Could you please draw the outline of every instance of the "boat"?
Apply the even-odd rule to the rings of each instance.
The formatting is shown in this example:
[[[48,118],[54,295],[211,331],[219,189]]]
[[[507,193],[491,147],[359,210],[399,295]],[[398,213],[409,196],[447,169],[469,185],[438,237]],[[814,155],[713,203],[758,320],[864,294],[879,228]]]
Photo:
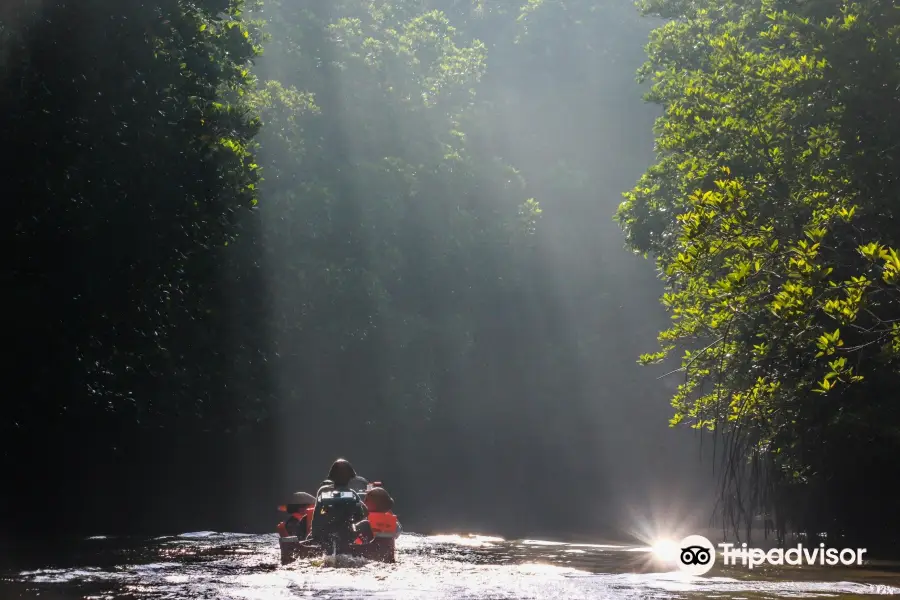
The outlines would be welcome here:
[[[321,488],[317,497],[301,492],[294,494],[291,504],[280,506],[280,510],[290,513],[291,517],[278,525],[282,564],[288,564],[300,559],[331,555],[346,555],[387,563],[394,563],[396,559],[395,541],[402,531],[398,517],[392,511],[394,501],[379,482],[373,482],[362,492]],[[368,511],[367,519],[354,523],[348,512],[356,508],[361,498]]]

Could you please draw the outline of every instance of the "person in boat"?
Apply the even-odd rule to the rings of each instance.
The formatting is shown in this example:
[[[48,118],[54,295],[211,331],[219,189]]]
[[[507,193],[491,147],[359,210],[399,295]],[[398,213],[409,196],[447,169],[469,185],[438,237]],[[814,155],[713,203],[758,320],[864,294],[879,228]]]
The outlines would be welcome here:
[[[369,482],[364,478],[356,474],[351,480],[348,485],[353,491],[360,495],[364,495],[369,487]]]
[[[358,495],[365,493],[368,486],[368,481],[357,474],[350,462],[340,457],[333,463],[330,469],[327,479],[321,483],[317,496],[326,489],[349,490],[354,492]]]
[[[354,531],[358,532],[362,538],[371,538],[371,529],[367,520],[368,510],[357,492],[351,488],[351,483],[357,476],[355,470],[349,462],[344,459],[338,459],[332,465],[327,478],[322,484],[317,492],[316,504],[311,529],[311,537],[316,538],[326,535],[326,531],[330,530],[337,521],[349,523]],[[329,512],[325,506],[327,492],[350,492],[352,496],[349,502],[333,509]]]
[[[296,492],[291,498],[289,503],[278,508],[283,512],[288,513],[288,518],[284,521],[278,524],[278,530],[281,537],[295,536],[301,540],[307,537],[311,525],[309,518],[308,509],[315,505],[316,498],[309,494],[304,492]]]
[[[364,502],[369,513],[376,512],[387,512],[391,511],[394,505],[394,500],[387,491],[381,486],[371,488],[366,494]]]
[[[402,530],[396,515],[392,511],[395,502],[386,489],[377,483],[366,493],[364,502],[368,511],[368,519],[375,538],[395,538],[399,536]]]
[[[364,496],[369,486],[369,482],[363,477],[356,475],[349,482],[346,487],[352,491],[356,492],[357,495]],[[319,491],[326,489],[335,489],[335,482],[329,478],[320,483]]]

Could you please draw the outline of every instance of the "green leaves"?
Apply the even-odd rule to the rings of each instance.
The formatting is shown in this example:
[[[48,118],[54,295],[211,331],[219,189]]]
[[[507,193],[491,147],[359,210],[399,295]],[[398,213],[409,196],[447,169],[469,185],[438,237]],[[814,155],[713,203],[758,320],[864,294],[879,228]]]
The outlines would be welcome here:
[[[896,94],[881,91],[900,84],[900,50],[895,41],[900,24],[873,4],[807,6],[801,2],[758,3],[657,0],[645,3],[646,11],[675,19],[652,32],[642,76],[653,83],[648,98],[665,109],[655,128],[658,160],[625,197],[616,216],[633,250],[653,253],[667,284],[662,303],[672,314],[674,326],[658,335],[662,345],[694,348],[719,339],[706,353],[683,352],[685,384],[673,398],[673,422],[735,434],[747,457],[770,461],[808,476],[810,455],[795,453],[791,444],[834,418],[838,404],[807,406],[808,398],[827,395],[830,402],[855,402],[840,414],[855,412],[855,403],[886,392],[869,387],[898,381],[897,322],[900,317],[900,237],[894,226],[899,183],[882,173],[893,172],[899,148],[886,142],[884,130],[896,131]],[[887,404],[876,401],[875,413],[897,421]],[[867,426],[880,430],[886,426],[867,413]],[[640,357],[647,364],[661,359],[667,351]]]
[[[833,355],[837,348],[843,346],[843,340],[840,339],[840,330],[838,329],[831,334],[827,333],[824,334],[817,339],[817,346],[821,351],[815,355],[817,357]]]
[[[170,424],[177,414],[223,417],[206,399],[224,389],[232,377],[230,368],[217,371],[210,357],[221,350],[224,342],[213,333],[222,322],[225,280],[238,232],[252,214],[258,173],[250,166],[259,124],[244,98],[253,83],[249,64],[256,55],[253,24],[240,19],[237,0],[192,3],[151,1],[139,3],[99,2],[76,6],[63,2],[42,2],[40,18],[5,24],[3,34],[14,34],[15,44],[4,44],[9,66],[0,94],[4,114],[16,115],[3,124],[3,138],[23,150],[7,161],[11,174],[6,186],[17,200],[10,206],[17,284],[21,314],[32,311],[40,317],[25,327],[53,348],[27,372],[33,396],[43,402],[44,416],[61,412],[89,416],[108,411],[121,412],[121,425],[137,418],[144,424]],[[55,380],[67,382],[64,390],[42,373],[51,364]],[[46,239],[56,240],[53,251],[44,248]],[[93,27],[103,22],[102,35]]]

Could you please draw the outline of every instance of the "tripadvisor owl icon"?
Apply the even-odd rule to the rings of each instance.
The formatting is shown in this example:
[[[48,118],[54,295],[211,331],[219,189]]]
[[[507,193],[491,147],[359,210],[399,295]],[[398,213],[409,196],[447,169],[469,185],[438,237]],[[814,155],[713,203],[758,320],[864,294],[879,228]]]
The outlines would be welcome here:
[[[707,538],[697,535],[692,535],[683,539],[678,547],[679,554],[679,558],[678,562],[680,570],[691,575],[703,575],[710,571],[714,565],[715,561],[715,550],[714,546]]]

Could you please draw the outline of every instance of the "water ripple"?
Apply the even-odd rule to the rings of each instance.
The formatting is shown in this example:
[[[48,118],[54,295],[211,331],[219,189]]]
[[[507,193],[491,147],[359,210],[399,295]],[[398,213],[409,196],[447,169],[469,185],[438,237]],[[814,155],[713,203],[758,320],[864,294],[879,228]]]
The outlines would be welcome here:
[[[369,599],[528,600],[532,599],[599,600],[710,598],[794,598],[900,594],[895,582],[867,581],[865,573],[857,570],[851,581],[828,581],[839,573],[814,572],[817,581],[767,578],[762,574],[707,577],[690,577],[655,566],[646,548],[593,544],[570,544],[537,540],[507,541],[497,537],[449,535],[431,536],[404,534],[398,542],[398,564],[390,565],[343,557],[305,560],[284,567],[280,565],[277,536],[232,534],[204,531],[146,541],[92,538],[94,564],[11,572],[0,575],[0,597],[50,597],[62,600],[85,598],[93,600],[165,600],[207,598],[216,600],[341,599]],[[104,544],[98,554],[96,544]]]

